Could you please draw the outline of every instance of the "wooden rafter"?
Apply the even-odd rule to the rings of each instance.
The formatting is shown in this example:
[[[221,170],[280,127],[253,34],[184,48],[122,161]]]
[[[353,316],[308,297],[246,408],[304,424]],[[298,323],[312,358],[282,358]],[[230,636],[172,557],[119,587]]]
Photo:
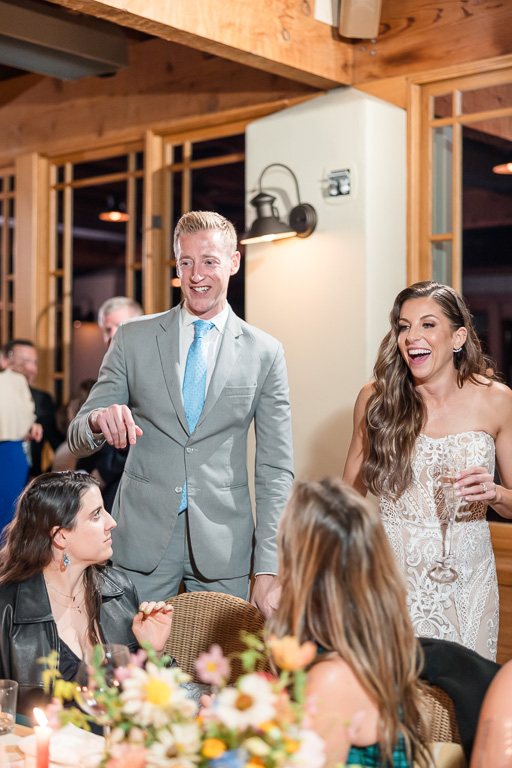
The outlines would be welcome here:
[[[353,45],[343,41],[331,26],[316,20],[313,15],[313,0],[268,0],[264,3],[247,0],[50,0],[55,4],[198,49],[246,65],[298,81],[322,89],[351,84],[353,79]]]

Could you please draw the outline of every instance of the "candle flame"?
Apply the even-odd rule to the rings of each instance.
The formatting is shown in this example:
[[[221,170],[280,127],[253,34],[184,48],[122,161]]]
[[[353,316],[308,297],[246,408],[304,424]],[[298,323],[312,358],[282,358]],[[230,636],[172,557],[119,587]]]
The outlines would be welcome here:
[[[39,725],[45,728],[48,724],[48,719],[42,709],[36,707],[33,710],[34,717]]]

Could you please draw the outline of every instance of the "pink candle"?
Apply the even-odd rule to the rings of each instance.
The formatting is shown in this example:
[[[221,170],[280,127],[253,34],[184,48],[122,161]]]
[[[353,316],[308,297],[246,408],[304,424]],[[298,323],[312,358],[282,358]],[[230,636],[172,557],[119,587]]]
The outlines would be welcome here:
[[[36,768],[49,768],[49,752],[50,738],[53,730],[48,725],[48,719],[42,710],[38,708],[34,708],[33,711],[34,717],[39,725],[34,727],[34,730],[36,738]]]

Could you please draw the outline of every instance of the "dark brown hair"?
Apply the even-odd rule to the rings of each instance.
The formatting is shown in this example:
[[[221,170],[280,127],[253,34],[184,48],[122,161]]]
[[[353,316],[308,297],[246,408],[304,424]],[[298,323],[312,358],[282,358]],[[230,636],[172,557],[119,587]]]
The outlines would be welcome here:
[[[493,367],[492,361],[483,355],[479,339],[474,329],[470,313],[461,295],[451,287],[429,281],[414,284],[400,292],[396,298],[390,316],[391,329],[382,341],[375,366],[373,390],[367,402],[365,419],[366,435],[366,452],[361,471],[362,480],[367,488],[376,495],[387,493],[394,496],[401,495],[413,479],[411,463],[415,442],[422,428],[425,418],[424,403],[414,384],[411,373],[398,348],[399,322],[402,306],[408,299],[431,298],[437,303],[448,320],[453,331],[463,327],[467,330],[467,338],[460,351],[453,354],[453,362],[457,375],[457,382],[460,389],[467,380],[479,385],[490,384],[496,377],[487,370]]]
[[[83,494],[92,487],[98,487],[98,483],[92,476],[82,473],[66,471],[43,474],[32,481],[25,489],[19,499],[14,519],[5,529],[2,537],[4,542],[0,552],[0,585],[25,581],[41,572],[51,563],[53,556],[52,546],[55,528],[73,530],[76,525],[76,517],[81,507]],[[88,615],[88,634],[92,645],[101,642],[98,633],[99,623],[101,576],[104,564],[88,566],[84,573],[85,598]]]
[[[381,523],[379,513],[355,491],[334,478],[312,483],[296,482],[280,524],[278,536],[279,572],[282,588],[279,605],[270,621],[270,630],[278,636],[295,635],[300,642],[313,641],[331,656],[341,657],[351,668],[362,686],[378,707],[380,716],[380,745],[383,764],[392,764],[392,754],[401,732],[411,762],[424,760],[423,743],[418,733],[420,710],[418,677],[421,654],[407,610],[405,586]]]

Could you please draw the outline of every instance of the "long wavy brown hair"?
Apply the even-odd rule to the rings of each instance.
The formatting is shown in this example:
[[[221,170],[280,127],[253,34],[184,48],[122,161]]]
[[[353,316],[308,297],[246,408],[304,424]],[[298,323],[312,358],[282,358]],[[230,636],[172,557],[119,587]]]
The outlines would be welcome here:
[[[0,550],[0,585],[25,581],[39,574],[51,563],[53,556],[52,546],[55,529],[73,530],[76,525],[76,517],[81,506],[83,494],[92,487],[98,487],[98,483],[91,475],[67,471],[43,474],[32,481],[21,494],[13,521],[4,530],[3,537],[4,543]],[[84,573],[85,601],[88,617],[88,635],[92,646],[103,641],[99,636],[99,622],[101,602],[101,591],[103,563],[87,567]]]
[[[270,621],[270,631],[278,636],[295,635],[300,642],[313,641],[325,651],[318,659],[341,657],[351,668],[362,686],[379,708],[379,742],[383,764],[393,765],[392,754],[402,733],[411,765],[414,759],[421,765],[428,765],[418,727],[421,717],[419,672],[422,655],[407,612],[405,586],[381,523],[378,511],[355,491],[335,479],[326,479],[320,482],[296,483],[280,524],[278,535],[279,569],[282,591],[279,605]]]
[[[396,298],[390,316],[391,329],[381,343],[374,369],[373,391],[367,402],[365,415],[366,447],[361,473],[365,486],[375,495],[388,494],[396,497],[403,493],[412,480],[412,458],[416,439],[422,429],[425,418],[424,403],[414,384],[412,375],[398,348],[399,320],[403,304],[408,300],[420,298],[431,298],[438,304],[454,331],[463,327],[467,329],[467,338],[460,351],[453,354],[453,362],[457,375],[457,382],[460,389],[468,380],[477,385],[489,385],[496,376],[487,370],[493,367],[493,362],[483,354],[479,340],[472,323],[472,318],[462,296],[454,288],[429,281],[414,284],[400,292]]]

